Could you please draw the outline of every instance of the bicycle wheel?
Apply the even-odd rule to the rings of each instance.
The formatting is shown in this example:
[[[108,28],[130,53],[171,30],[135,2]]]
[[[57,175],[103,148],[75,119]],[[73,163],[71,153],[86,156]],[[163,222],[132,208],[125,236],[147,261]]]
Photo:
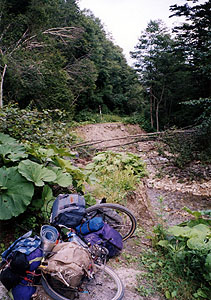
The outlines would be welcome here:
[[[132,236],[136,228],[136,220],[132,212],[123,206],[118,204],[108,203],[104,203],[100,204],[97,204],[90,207],[86,209],[86,215],[87,219],[97,216],[101,216],[106,223],[107,223],[115,229],[122,235],[123,241],[127,240],[128,238]]]
[[[121,300],[124,295],[124,288],[122,282],[118,276],[113,270],[106,266],[100,266],[96,265],[96,270],[94,278],[88,280],[88,279],[84,280],[80,288],[83,291],[77,293],[77,297],[75,299],[70,290],[70,296],[67,296],[69,288],[67,286],[65,292],[60,291],[62,290],[56,291],[49,281],[46,276],[47,275],[42,274],[42,286],[45,291],[52,299],[57,300],[70,300],[74,299],[85,300]],[[65,294],[65,296],[61,294]]]

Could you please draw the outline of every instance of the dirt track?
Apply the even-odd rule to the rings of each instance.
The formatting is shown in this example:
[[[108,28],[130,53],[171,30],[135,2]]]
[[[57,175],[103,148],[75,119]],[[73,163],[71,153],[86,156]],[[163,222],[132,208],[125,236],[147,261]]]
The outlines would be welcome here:
[[[139,224],[145,228],[149,228],[155,224],[156,220],[156,211],[160,206],[159,197],[163,197],[163,212],[169,224],[176,224],[187,218],[189,215],[182,210],[185,205],[194,210],[199,209],[211,209],[210,197],[211,195],[211,182],[210,178],[205,179],[198,181],[195,180],[191,181],[185,178],[185,174],[176,174],[173,168],[169,170],[168,161],[164,158],[160,157],[155,150],[154,142],[144,142],[121,147],[122,142],[119,138],[137,134],[142,134],[143,132],[138,126],[128,125],[124,125],[120,123],[107,123],[103,124],[97,124],[87,125],[77,129],[77,133],[86,141],[102,141],[94,146],[99,150],[108,146],[110,150],[119,151],[129,151],[138,154],[146,163],[149,174],[148,178],[141,182],[137,189],[128,199],[128,207],[133,211],[137,218]],[[151,297],[140,297],[136,291],[136,278],[139,273],[137,266],[137,261],[131,262],[129,266],[127,261],[125,261],[124,254],[130,254],[130,256],[135,258],[139,255],[140,247],[148,247],[147,242],[137,237],[126,242],[122,255],[118,261],[114,260],[110,263],[122,280],[125,286],[125,295],[124,300],[162,300],[162,296],[158,295]],[[38,290],[38,294],[36,299],[49,300],[50,298],[44,294],[42,290]],[[5,290],[0,287],[0,299],[10,299],[5,296]],[[126,138],[124,142],[130,140]],[[119,147],[111,148],[118,145]]]

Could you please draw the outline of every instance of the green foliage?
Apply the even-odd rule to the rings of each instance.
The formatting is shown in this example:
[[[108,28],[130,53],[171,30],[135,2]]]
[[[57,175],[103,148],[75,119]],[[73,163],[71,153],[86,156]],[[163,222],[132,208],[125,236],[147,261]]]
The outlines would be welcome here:
[[[192,77],[193,82],[192,83],[193,89],[196,83],[197,87],[194,97],[197,95],[197,100],[200,96],[204,98],[210,96],[210,92],[209,88],[210,82],[211,65],[210,60],[210,1],[205,1],[202,3],[198,3],[198,1],[190,0],[189,1],[181,5],[176,4],[171,6],[170,9],[172,12],[172,16],[182,17],[186,19],[182,24],[175,27],[176,36],[177,40],[177,47],[176,51],[181,52],[185,58],[186,64],[188,64],[193,76]]]
[[[144,130],[148,132],[149,132],[153,131],[153,127],[152,129],[149,121],[147,116],[146,118],[143,114],[144,113],[137,113],[139,112],[135,113],[131,116],[129,117],[125,117],[123,120],[124,123],[127,124],[137,124]]]
[[[159,149],[164,156],[166,156],[166,149],[172,156],[167,156],[175,165],[181,168],[190,162],[194,160],[200,160],[203,162],[211,162],[211,99],[207,98],[203,99],[189,101],[181,103],[183,106],[187,106],[193,111],[198,111],[198,115],[197,118],[192,120],[193,129],[186,132],[174,133],[170,130],[165,132],[162,136],[162,140],[166,145],[160,145]]]
[[[111,171],[112,172],[118,169],[121,170],[126,170],[130,169],[134,175],[140,178],[144,177],[147,173],[146,174],[145,166],[143,162],[139,157],[139,156],[132,153],[118,153],[110,151],[105,151],[107,152],[102,152],[98,153],[94,158],[93,156],[93,163],[88,164],[86,168],[87,169],[98,174],[102,174],[109,175]]]
[[[210,161],[211,159],[211,98],[201,98],[198,100],[194,100],[181,103],[185,106],[187,106],[193,111],[198,111],[197,118],[194,120],[195,126],[196,131],[195,140],[192,141],[197,149],[198,155],[197,159],[198,158],[205,161]]]
[[[27,142],[37,143],[43,145],[54,144],[60,147],[67,147],[73,143],[76,138],[70,131],[70,124],[68,121],[68,115],[63,111],[57,109],[55,110],[45,110],[41,112],[35,109],[28,108],[24,109],[20,109],[15,105],[9,105],[0,110],[0,129],[2,133],[8,134],[14,138],[24,142],[29,141]]]
[[[51,1],[31,1],[21,7],[16,3],[12,6],[6,1],[0,3],[1,19],[0,27],[2,34],[0,45],[1,50],[0,60],[3,68],[7,63],[7,68],[3,83],[4,103],[17,102],[22,109],[33,103],[39,109],[50,109],[57,108],[72,112],[81,112],[85,107],[96,113],[102,106],[103,112],[129,113],[135,110],[137,105],[142,100],[138,78],[133,69],[128,66],[121,49],[108,38],[99,19],[95,18],[91,12],[80,12],[77,1],[64,1],[55,0]]]
[[[93,162],[89,163],[86,167],[86,171],[95,179],[94,189],[94,193],[97,198],[101,198],[105,197],[111,202],[117,202],[122,203],[126,200],[127,192],[135,189],[136,185],[140,180],[143,177],[147,175],[144,164],[137,155],[130,153],[117,153],[110,151],[98,153],[93,159]]]
[[[80,111],[82,112],[77,113],[77,114],[74,118],[74,119],[76,122],[85,123],[96,123],[113,122],[121,122],[122,120],[122,118],[120,116],[111,114],[104,114],[106,113],[98,114],[94,113],[90,111],[84,110]]]
[[[211,245],[211,224],[210,220],[205,220],[200,217],[201,213],[192,212],[192,214],[196,216],[195,220],[188,221],[179,225],[170,227],[166,231],[165,229],[159,230],[155,229],[156,239],[156,244],[162,248],[166,257],[171,260],[174,265],[174,269],[177,274],[195,282],[195,293],[193,290],[193,296],[198,299],[204,298],[206,299],[210,299],[210,294],[209,283],[211,279],[210,257]]]
[[[47,148],[31,145],[26,147],[22,144],[18,143],[15,139],[1,133],[0,136],[0,149],[6,149],[6,151],[0,151],[0,203],[1,209],[0,216],[0,220],[5,220],[10,219],[14,216],[16,217],[25,211],[30,204],[31,210],[42,211],[45,218],[49,213],[49,209],[48,205],[50,201],[52,202],[62,188],[69,188],[74,189],[79,192],[84,190],[84,182],[89,180],[89,177],[80,169],[74,166],[70,160],[67,160],[67,157],[73,157],[73,153],[69,153],[67,149],[58,148],[54,145],[52,145]]]
[[[33,184],[29,182],[23,177],[18,173],[17,167],[9,167],[11,168],[2,167],[0,170],[0,204],[1,208],[0,213],[0,219],[6,220],[12,218],[13,216],[17,216],[25,211],[27,207],[30,203],[34,193],[34,189]]]
[[[165,296],[165,299],[178,300],[192,300],[196,298],[193,295],[197,287],[195,282],[186,277],[181,277],[175,270],[175,264],[169,257],[162,255],[162,253],[153,249],[152,250],[142,251],[140,255],[140,265],[141,273],[137,275],[137,283],[138,281],[137,290],[141,297],[152,297],[158,293],[158,291]]]
[[[157,145],[158,150],[162,155],[163,156],[167,158],[176,166],[180,168],[182,168],[189,163],[194,160],[198,158],[199,159],[200,158],[200,154],[197,147],[198,143],[197,136],[197,132],[193,130],[192,132],[182,133],[175,133],[171,131],[173,130],[166,130],[162,136],[162,141],[163,143]]]

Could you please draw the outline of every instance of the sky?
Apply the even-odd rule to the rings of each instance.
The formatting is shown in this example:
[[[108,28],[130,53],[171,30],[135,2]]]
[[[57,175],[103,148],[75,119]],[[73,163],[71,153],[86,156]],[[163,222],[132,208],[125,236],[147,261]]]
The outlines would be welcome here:
[[[118,45],[123,49],[123,53],[125,56],[129,64],[132,64],[132,60],[130,57],[129,52],[134,50],[135,45],[138,43],[138,39],[141,35],[141,31],[145,30],[150,20],[162,19],[168,27],[171,27],[173,23],[181,21],[181,18],[169,18],[170,13],[169,6],[175,4],[182,5],[187,1],[181,0],[79,0],[79,6],[82,10],[83,8],[90,9],[94,13],[95,17],[99,18],[104,26],[105,31],[112,34],[114,44]]]

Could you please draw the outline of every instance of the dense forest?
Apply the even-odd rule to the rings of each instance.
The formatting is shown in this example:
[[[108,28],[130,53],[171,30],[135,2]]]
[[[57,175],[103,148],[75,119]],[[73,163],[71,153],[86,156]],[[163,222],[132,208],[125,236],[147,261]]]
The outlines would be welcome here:
[[[200,4],[196,1],[184,1],[183,5],[174,5],[170,7],[170,17],[183,16],[186,20],[183,24],[174,28],[172,33],[167,29],[161,20],[149,20],[148,26],[141,34],[137,44],[131,54],[134,61],[134,69],[128,65],[120,47],[114,44],[109,36],[105,31],[100,20],[93,15],[91,11],[80,11],[77,0],[13,0],[9,1],[1,0],[0,5],[1,18],[0,27],[1,34],[0,45],[0,69],[1,73],[0,102],[1,107],[14,102],[19,104],[19,108],[34,107],[39,110],[48,109],[64,109],[74,117],[83,119],[91,112],[113,113],[121,115],[129,115],[148,130],[161,130],[174,126],[181,127],[200,124],[205,121],[209,125],[211,84],[210,71],[210,8],[211,4],[210,0]]]
[[[54,199],[61,193],[78,193],[84,195],[87,205],[94,205],[97,199],[107,198],[108,202],[120,204],[132,209],[137,216],[137,230],[117,264],[122,267],[124,263],[131,278],[125,289],[132,285],[133,278],[130,266],[134,266],[135,273],[134,281],[136,292],[145,299],[157,299],[157,291],[167,299],[193,300],[210,299],[211,262],[210,203],[211,123],[211,0],[181,0],[169,8],[169,18],[179,17],[182,22],[170,30],[161,20],[150,20],[131,51],[134,66],[129,66],[121,48],[112,41],[111,35],[106,32],[101,21],[90,10],[80,11],[78,0],[0,0],[0,233],[0,252],[4,251],[10,243],[27,230],[32,230],[39,235],[40,225],[48,223]],[[97,143],[125,140],[122,144],[97,148]],[[180,222],[188,216],[192,218],[174,227],[171,222],[173,216]],[[88,133],[89,128],[96,125],[94,141]],[[112,138],[111,133],[117,124],[118,128],[116,136]],[[84,129],[86,139],[77,131],[78,127]],[[134,132],[125,130],[126,126],[139,129]],[[120,121],[114,124],[92,124],[99,122],[111,122]],[[114,151],[95,152],[116,147]],[[107,136],[103,135],[105,127],[109,128]],[[101,137],[97,141],[96,130]],[[145,176],[143,186],[141,180]]]

